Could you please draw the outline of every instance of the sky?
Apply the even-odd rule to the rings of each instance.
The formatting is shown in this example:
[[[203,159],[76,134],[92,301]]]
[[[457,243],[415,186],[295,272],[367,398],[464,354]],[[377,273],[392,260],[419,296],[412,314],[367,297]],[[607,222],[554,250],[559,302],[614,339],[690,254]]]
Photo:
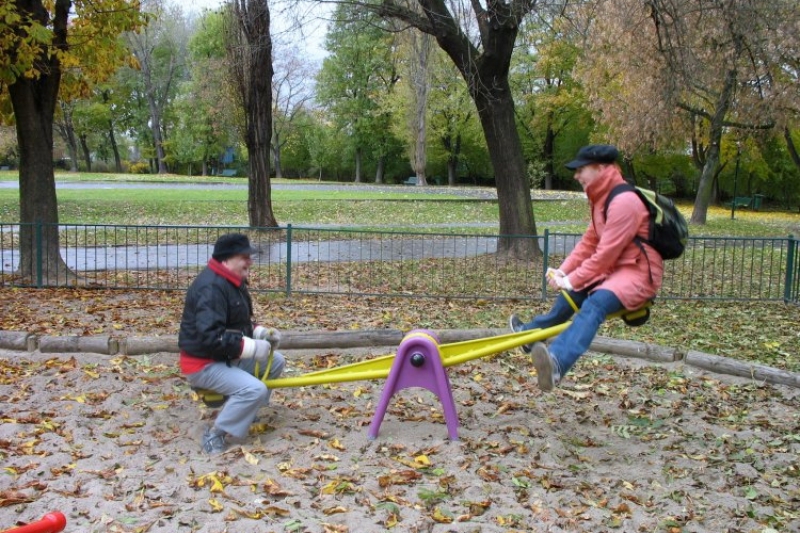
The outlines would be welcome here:
[[[297,31],[289,37],[289,41],[296,43],[301,42],[305,45],[304,50],[310,57],[321,62],[327,53],[324,49],[324,40],[326,29],[326,22],[323,18],[313,17],[306,17],[310,19],[304,25],[303,34]],[[188,2],[177,0],[171,1],[178,4],[187,12],[198,13],[205,9],[214,9],[223,4],[226,0],[192,0]],[[291,26],[287,15],[282,14],[279,9],[273,9],[271,13],[271,24],[274,30]],[[314,14],[329,13],[332,9],[329,4],[320,4],[312,2],[302,2],[308,6],[306,11]]]

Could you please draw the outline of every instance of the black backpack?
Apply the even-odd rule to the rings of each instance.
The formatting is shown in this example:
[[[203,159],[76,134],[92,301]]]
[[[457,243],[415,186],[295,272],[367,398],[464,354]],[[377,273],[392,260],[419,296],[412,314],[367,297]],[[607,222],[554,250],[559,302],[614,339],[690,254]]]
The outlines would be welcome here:
[[[654,191],[625,183],[615,186],[610,192],[606,200],[604,214],[606,214],[610,203],[620,193],[631,191],[637,194],[646,207],[649,213],[649,236],[645,241],[660,253],[663,259],[675,259],[681,256],[685,249],[689,234],[687,221],[677,209],[671,199]],[[635,242],[640,242],[640,238],[636,237]]]

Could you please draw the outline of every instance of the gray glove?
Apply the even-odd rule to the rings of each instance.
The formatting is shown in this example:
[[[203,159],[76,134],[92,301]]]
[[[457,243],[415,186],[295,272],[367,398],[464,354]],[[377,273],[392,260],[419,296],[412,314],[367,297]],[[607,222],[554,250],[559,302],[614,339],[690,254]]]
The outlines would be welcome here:
[[[258,362],[263,364],[267,362],[271,349],[270,341],[258,339],[254,339],[247,337],[243,337],[242,351],[240,357],[240,358],[245,359],[253,358]]]
[[[253,337],[256,339],[265,340],[269,342],[273,347],[277,349],[279,347],[281,339],[281,334],[277,329],[273,328],[269,328],[262,326],[256,326]]]

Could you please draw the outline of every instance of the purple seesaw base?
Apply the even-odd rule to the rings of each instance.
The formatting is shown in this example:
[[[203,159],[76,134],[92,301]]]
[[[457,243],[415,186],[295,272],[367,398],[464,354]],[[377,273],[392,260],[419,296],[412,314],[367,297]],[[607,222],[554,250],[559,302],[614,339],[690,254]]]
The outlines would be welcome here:
[[[421,387],[430,391],[438,397],[442,405],[450,440],[458,441],[458,420],[449,379],[441,360],[438,338],[434,332],[427,330],[413,330],[406,335],[400,343],[369,430],[369,440],[375,440],[392,397],[399,391],[411,387]]]

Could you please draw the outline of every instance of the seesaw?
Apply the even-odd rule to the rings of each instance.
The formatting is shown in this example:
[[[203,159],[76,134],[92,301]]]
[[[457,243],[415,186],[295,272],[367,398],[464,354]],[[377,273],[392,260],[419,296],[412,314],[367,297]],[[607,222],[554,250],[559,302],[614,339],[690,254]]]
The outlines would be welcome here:
[[[441,345],[435,333],[428,330],[413,330],[403,338],[396,353],[293,377],[262,380],[270,389],[298,387],[366,380],[387,379],[369,430],[369,440],[375,440],[392,397],[401,390],[412,387],[424,388],[435,394],[442,404],[450,440],[458,440],[458,421],[448,376],[445,368],[493,355],[554,337],[566,329],[572,322],[568,321],[551,327]],[[621,318],[631,325],[637,325],[646,321],[652,304],[648,302],[644,307],[633,311],[623,310],[608,316],[608,318]],[[213,391],[196,391],[207,405],[218,406],[225,400]],[[263,375],[268,376],[269,362]]]

